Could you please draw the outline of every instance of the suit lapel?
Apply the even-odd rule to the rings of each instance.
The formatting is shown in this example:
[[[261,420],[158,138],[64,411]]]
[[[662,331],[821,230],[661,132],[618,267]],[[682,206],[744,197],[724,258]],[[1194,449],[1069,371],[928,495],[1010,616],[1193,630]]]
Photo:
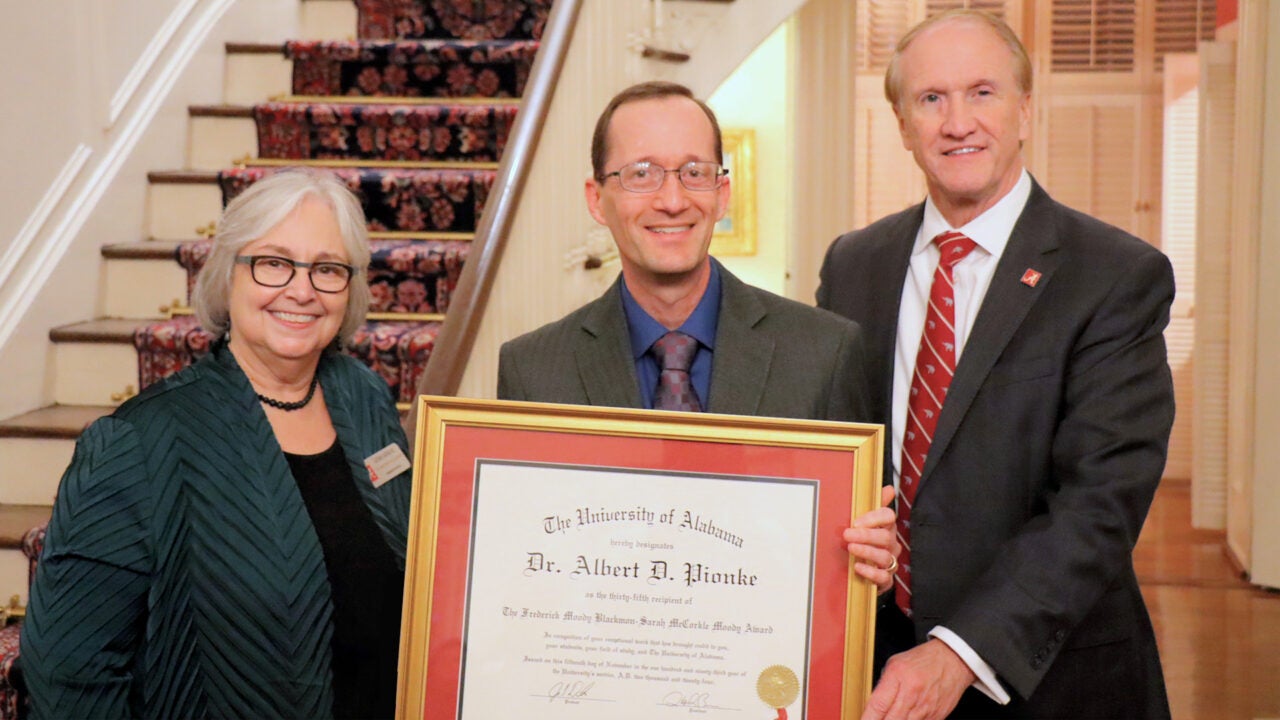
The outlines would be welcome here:
[[[1062,259],[1057,252],[1058,240],[1055,219],[1056,205],[1035,181],[1027,205],[1015,226],[994,275],[962,354],[944,404],[921,478],[921,484],[925,483],[949,444],[994,365],[1038,298],[1049,284]],[[1034,286],[1022,282],[1027,269],[1033,269],[1041,274]]]
[[[879,396],[885,398],[885,414],[886,438],[892,438],[892,410],[898,319],[898,313],[913,248],[923,220],[924,203],[903,213],[901,222],[884,236],[885,242],[873,249],[873,255],[866,263],[867,268],[887,268],[889,272],[872,272],[868,278],[869,292],[864,296],[869,305],[893,303],[889,322],[880,323],[876,336],[868,339],[872,348],[878,348],[878,362],[882,363],[883,372],[877,373],[882,380]],[[886,442],[887,452],[892,453],[892,442]],[[885,467],[891,472],[892,462]]]
[[[862,239],[866,249],[856,257],[856,265],[848,268],[865,287],[855,291],[851,317],[859,322],[865,335],[870,366],[868,377],[879,378],[879,386],[871,390],[879,417],[872,416],[872,420],[883,423],[885,430],[884,453],[884,479],[886,484],[891,484],[897,459],[894,455],[893,430],[893,396],[897,329],[900,304],[913,246],[923,219],[924,203],[900,213],[899,219],[883,233]]]
[[[590,305],[574,342],[574,353],[580,378],[586,393],[586,404],[597,406],[642,408],[631,345],[622,303],[619,277],[607,292]]]
[[[707,407],[708,412],[742,415],[755,415],[759,408],[774,352],[775,343],[772,337],[756,330],[756,325],[767,315],[765,309],[749,288],[720,265],[721,294],[720,309],[716,333],[709,397]]]

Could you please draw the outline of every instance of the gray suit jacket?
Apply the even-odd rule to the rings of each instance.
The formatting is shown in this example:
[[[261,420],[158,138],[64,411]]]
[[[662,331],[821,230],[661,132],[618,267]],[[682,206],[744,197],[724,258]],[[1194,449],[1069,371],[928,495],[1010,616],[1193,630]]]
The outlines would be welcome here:
[[[749,286],[721,267],[722,296],[715,344],[707,411],[715,413],[848,421],[865,419],[862,339],[857,325],[843,318]],[[503,399],[633,408],[643,407],[622,303],[620,278],[604,295],[560,320],[503,344],[500,353],[498,396]]]
[[[1162,473],[1175,406],[1163,334],[1175,288],[1170,263],[1158,250],[1124,232],[1054,202],[1037,184],[1011,234],[949,388],[913,506],[912,569],[916,641],[942,623],[965,639],[1021,698],[1003,711],[1014,717],[1167,717],[1169,712],[1153,634],[1130,556]],[[857,321],[867,334],[873,422],[890,423],[898,309],[911,249],[924,215],[921,204],[834,241],[822,267],[818,304]],[[1029,268],[1042,274],[1034,284],[1022,279]]]

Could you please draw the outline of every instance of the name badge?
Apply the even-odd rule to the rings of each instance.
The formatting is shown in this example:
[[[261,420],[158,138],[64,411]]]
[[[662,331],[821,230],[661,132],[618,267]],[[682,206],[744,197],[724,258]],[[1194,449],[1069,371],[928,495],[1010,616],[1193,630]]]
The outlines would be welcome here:
[[[364,464],[369,474],[373,486],[377,488],[411,467],[410,462],[401,448],[396,443],[392,443],[365,459]]]

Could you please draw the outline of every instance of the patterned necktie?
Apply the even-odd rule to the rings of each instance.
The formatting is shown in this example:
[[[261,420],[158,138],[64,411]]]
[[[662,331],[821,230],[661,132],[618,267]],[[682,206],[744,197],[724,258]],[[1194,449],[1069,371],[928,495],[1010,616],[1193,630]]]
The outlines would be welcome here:
[[[952,380],[956,363],[953,267],[974,249],[976,243],[961,233],[950,231],[936,236],[933,240],[940,250],[941,258],[933,276],[924,328],[910,389],[901,460],[897,528],[902,550],[896,581],[895,600],[906,616],[911,617],[911,567],[910,530],[911,509],[947,391]]]
[[[653,400],[654,409],[693,412],[701,412],[701,407],[691,381],[689,371],[699,343],[692,337],[679,331],[671,331],[653,343],[652,350],[662,368]]]

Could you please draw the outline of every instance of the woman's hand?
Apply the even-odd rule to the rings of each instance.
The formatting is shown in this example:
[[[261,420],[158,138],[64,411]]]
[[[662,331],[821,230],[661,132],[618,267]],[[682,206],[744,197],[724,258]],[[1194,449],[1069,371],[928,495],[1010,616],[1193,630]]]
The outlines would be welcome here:
[[[893,588],[898,556],[901,551],[901,546],[897,539],[896,526],[896,512],[889,507],[895,495],[893,486],[882,487],[881,502],[882,506],[855,519],[852,527],[845,529],[842,536],[852,560],[857,574],[875,584],[881,594]]]

